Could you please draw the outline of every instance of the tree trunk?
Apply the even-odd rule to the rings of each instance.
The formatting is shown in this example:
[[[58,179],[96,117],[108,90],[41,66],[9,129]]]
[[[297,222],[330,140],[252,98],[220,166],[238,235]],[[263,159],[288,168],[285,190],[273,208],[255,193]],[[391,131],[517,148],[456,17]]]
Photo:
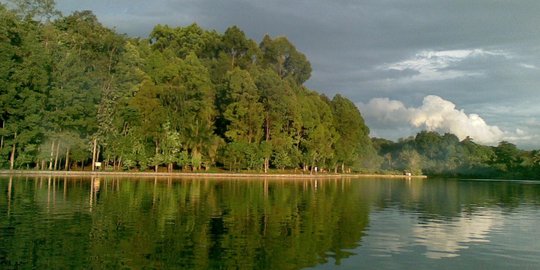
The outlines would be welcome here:
[[[95,169],[96,156],[97,144],[97,138],[94,138],[93,143],[92,161],[92,169],[90,170],[94,171]]]
[[[0,141],[0,153],[3,148],[4,142],[4,137],[2,134]],[[2,130],[4,130],[5,126],[5,122],[3,119],[2,124]]]
[[[59,140],[56,146],[55,160],[54,163],[54,170],[57,170],[58,166],[57,168],[58,163],[59,151],[60,142]]]
[[[51,151],[49,163],[49,170],[52,170],[53,168],[53,164],[54,152],[55,140],[53,140],[51,146]]]
[[[68,145],[66,153],[66,158],[64,170],[69,171],[69,155],[70,149]]]
[[[233,49],[231,52],[231,70],[233,70],[235,65],[236,51]]]
[[[99,158],[100,156],[100,151],[101,149],[99,145],[97,145],[96,156],[96,162],[100,162]]]
[[[341,165],[342,173],[345,173],[345,167],[343,161]]]
[[[159,151],[159,144],[157,140],[156,141],[156,145],[155,152],[157,158]],[[159,165],[156,161],[155,167],[155,171],[157,174],[159,166]]]
[[[266,121],[265,126],[266,124],[265,131],[265,137],[266,143],[269,143],[270,137],[270,121],[268,111],[266,113]],[[264,159],[264,172],[267,173],[269,168],[269,159],[270,158],[266,157]]]
[[[13,170],[14,168],[14,162],[16,147],[16,142],[17,134],[15,131],[14,138],[12,148],[11,154],[10,157],[10,170]]]

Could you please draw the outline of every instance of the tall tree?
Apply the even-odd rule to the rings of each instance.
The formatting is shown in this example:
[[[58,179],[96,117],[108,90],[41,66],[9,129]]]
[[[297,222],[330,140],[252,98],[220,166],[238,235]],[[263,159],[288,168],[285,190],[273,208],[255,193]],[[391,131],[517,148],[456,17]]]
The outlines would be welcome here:
[[[294,45],[290,43],[286,37],[278,37],[273,39],[267,35],[265,35],[260,45],[261,50],[263,54],[263,63],[268,66],[273,68],[279,76],[283,78],[290,77],[299,85],[303,83],[309,79],[312,71],[310,62],[307,60],[306,56],[297,50]]]
[[[336,131],[339,136],[339,140],[337,140],[335,145],[336,159],[341,168],[343,174],[345,171],[345,166],[352,167],[358,162],[360,155],[366,153],[361,153],[362,148],[371,147],[371,142],[369,139],[369,130],[365,124],[358,108],[349,100],[337,94],[331,101],[331,105],[333,114],[334,124]]]
[[[260,51],[257,45],[254,41],[247,38],[245,34],[241,29],[236,26],[228,27],[224,33],[222,39],[222,43],[223,49],[230,58],[230,69],[232,69],[236,66],[239,66],[243,68],[247,68],[251,64],[255,62],[259,56]]]
[[[293,150],[293,140],[289,138],[295,133],[291,131],[294,121],[298,118],[296,109],[297,105],[296,95],[287,81],[282,80],[272,69],[264,69],[256,74],[255,82],[260,94],[260,101],[264,108],[264,140],[268,149],[264,158],[264,170],[268,171],[270,164],[270,159],[273,152],[280,152],[277,156],[279,160],[292,160],[291,153]],[[286,167],[290,166],[291,162],[288,162]],[[284,164],[282,161],[278,163]]]
[[[56,4],[54,0],[8,0],[13,4],[15,8],[15,12],[17,13],[26,20],[50,21],[52,18],[57,17],[62,15],[56,8]]]
[[[30,161],[26,156],[36,156],[38,147],[42,138],[43,130],[42,124],[45,97],[48,87],[48,65],[47,56],[40,40],[42,38],[40,25],[29,21],[19,21],[13,13],[0,6],[2,35],[0,33],[0,44],[2,48],[0,68],[2,72],[0,79],[0,97],[2,128],[2,153],[9,152],[9,168],[14,169],[19,148],[29,151],[25,156],[24,161],[21,159],[18,165],[26,164]],[[6,149],[9,144],[9,150]]]
[[[249,143],[258,143],[261,141],[263,132],[263,106],[259,101],[259,97],[255,83],[248,72],[235,68],[229,75],[227,85],[230,101],[224,114],[229,123],[228,130],[225,134],[231,141],[241,141]]]
[[[181,137],[194,161],[198,161],[194,168],[199,169],[203,158],[207,163],[211,159],[208,151],[213,148],[210,145],[216,142],[216,136],[214,133],[214,124],[216,115],[216,111],[214,107],[215,95],[215,91],[207,70],[201,63],[196,55],[191,53],[179,65],[178,75],[177,73],[170,82],[166,83],[163,94],[161,98],[168,114],[168,118],[171,122],[171,128],[180,132]]]
[[[300,139],[299,146],[303,155],[302,160],[304,171],[311,165],[311,171],[315,167],[329,166],[328,161],[334,158],[334,146],[339,137],[333,125],[334,121],[331,108],[327,102],[318,94],[310,91],[306,91],[300,95],[301,111],[301,119]]]

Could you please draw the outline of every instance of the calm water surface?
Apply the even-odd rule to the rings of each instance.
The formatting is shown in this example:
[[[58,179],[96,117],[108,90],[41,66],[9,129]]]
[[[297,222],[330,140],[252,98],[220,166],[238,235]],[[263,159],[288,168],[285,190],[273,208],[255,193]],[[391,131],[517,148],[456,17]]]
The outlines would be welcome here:
[[[530,182],[384,179],[308,180],[246,180],[174,179],[62,178],[2,177],[0,183],[0,269],[307,269],[540,269],[540,183]]]

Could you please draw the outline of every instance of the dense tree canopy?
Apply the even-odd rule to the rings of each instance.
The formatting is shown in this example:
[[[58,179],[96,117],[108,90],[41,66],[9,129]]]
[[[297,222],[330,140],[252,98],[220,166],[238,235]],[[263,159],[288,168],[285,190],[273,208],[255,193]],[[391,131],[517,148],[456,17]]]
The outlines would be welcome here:
[[[502,142],[497,146],[486,146],[475,143],[471,137],[461,141],[455,135],[424,131],[413,137],[394,142],[377,138],[369,139],[369,130],[355,104],[341,95],[330,98],[308,89],[302,84],[311,77],[311,62],[285,37],[264,36],[260,42],[250,39],[238,26],[231,26],[222,33],[204,29],[196,24],[180,27],[157,25],[146,39],[125,37],[102,25],[91,11],[80,11],[64,16],[54,9],[54,0],[12,0],[9,7],[0,3],[0,168],[64,170],[94,168],[94,163],[100,161],[107,170],[186,170],[197,171],[218,167],[228,170],[250,170],[267,172],[271,169],[340,172],[410,172],[415,174],[496,177],[536,178],[540,170],[540,155],[538,151],[522,151],[509,142]]]
[[[14,11],[0,5],[0,55],[1,59],[0,74],[1,131],[0,166],[5,168],[80,169],[99,161],[109,170],[203,170],[216,165],[231,170],[302,169],[308,171],[315,167],[328,170],[361,170],[362,148],[372,148],[367,129],[359,112],[352,102],[341,96],[331,100],[301,85],[310,77],[311,67],[306,57],[286,38],[265,36],[260,43],[250,39],[236,26],[229,27],[223,34],[203,29],[196,24],[180,27],[157,25],[147,39],[135,39],[120,35],[102,25],[91,11],[78,11],[64,17],[54,10],[54,1],[14,1]]]

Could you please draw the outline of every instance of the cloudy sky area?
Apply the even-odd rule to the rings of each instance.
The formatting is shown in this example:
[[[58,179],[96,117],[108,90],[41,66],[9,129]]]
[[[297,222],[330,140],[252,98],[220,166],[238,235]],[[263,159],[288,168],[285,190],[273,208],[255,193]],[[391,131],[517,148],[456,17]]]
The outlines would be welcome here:
[[[94,0],[57,0],[58,7],[65,15],[74,10],[91,9],[104,24],[129,35],[146,37],[156,23],[182,27],[195,22],[204,27],[223,32],[228,26],[237,25],[258,42],[266,32],[272,36],[285,35],[310,59],[313,69],[312,77],[306,84],[310,88],[331,96],[338,93],[348,97],[358,105],[371,130],[371,135],[391,139],[410,136],[423,129],[454,133],[460,137],[470,136],[478,142],[491,145],[505,139],[527,149],[540,148],[540,35],[540,0],[502,0],[364,0],[360,1],[302,0],[294,1],[274,0]]]

